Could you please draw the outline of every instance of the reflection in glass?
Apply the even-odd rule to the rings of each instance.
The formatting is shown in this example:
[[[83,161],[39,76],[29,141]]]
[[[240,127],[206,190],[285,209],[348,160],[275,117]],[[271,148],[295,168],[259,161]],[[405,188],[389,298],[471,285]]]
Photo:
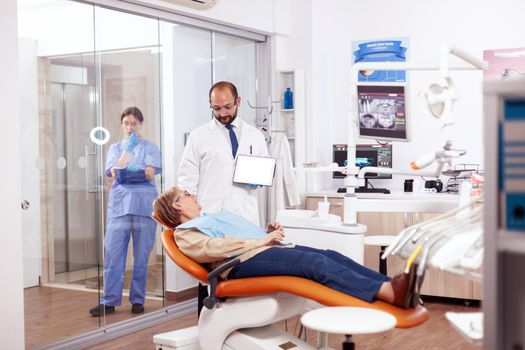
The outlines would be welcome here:
[[[214,82],[224,80],[229,81],[235,84],[243,100],[239,109],[239,115],[246,121],[256,126],[256,110],[248,107],[247,101],[256,106],[256,46],[253,41],[216,33],[213,35],[215,48],[213,61],[214,69]]]
[[[96,23],[96,55],[95,67],[99,83],[97,89],[100,107],[97,111],[99,124],[108,130],[111,137],[100,149],[103,164],[111,164],[111,145],[123,145],[122,141],[128,139],[130,132],[135,132],[140,138],[158,146],[160,142],[160,104],[159,79],[160,59],[158,38],[159,24],[157,20],[97,7],[95,11]],[[157,227],[150,217],[151,211],[147,203],[150,199],[150,191],[134,197],[134,203],[142,203],[140,213],[124,211],[126,204],[113,197],[112,211],[108,209],[108,200],[122,191],[112,178],[103,173],[101,177],[101,196],[104,219],[104,260],[100,265],[106,270],[111,270],[110,265],[115,262],[114,244],[110,243],[114,233],[133,236],[132,243],[124,244],[123,250],[117,260],[123,257],[124,271],[123,292],[121,300],[117,295],[121,287],[115,285],[117,277],[105,272],[102,290],[109,295],[101,295],[101,301],[109,305],[117,305],[115,314],[105,316],[105,323],[110,324],[132,316],[132,312],[137,314],[137,306],[133,310],[131,304],[144,304],[145,313],[161,309],[164,305],[162,286],[163,264],[161,245],[157,235],[153,241],[152,253],[145,257],[136,249],[142,247],[145,251],[149,251],[139,238],[144,238],[147,232],[138,232],[143,225],[135,222],[130,225],[114,230],[115,219],[130,213],[136,219]],[[143,115],[144,121],[121,119],[121,113],[129,107],[137,107]],[[144,166],[148,153],[143,154],[144,159],[138,159],[138,150],[130,153],[130,165]],[[138,280],[146,280],[145,302],[137,296]],[[144,269],[134,266],[146,259],[146,276],[139,278]],[[156,176],[152,185],[160,191],[160,176]],[[117,205],[123,212],[111,215]],[[96,303],[84,311],[95,307]],[[140,140],[138,148],[143,144]],[[130,287],[133,291],[130,296]]]

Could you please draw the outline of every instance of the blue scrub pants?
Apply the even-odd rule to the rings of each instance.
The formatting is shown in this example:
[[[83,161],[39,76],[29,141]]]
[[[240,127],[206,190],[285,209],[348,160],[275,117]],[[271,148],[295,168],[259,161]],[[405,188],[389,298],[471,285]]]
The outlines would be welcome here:
[[[110,306],[117,306],[121,305],[127,254],[130,237],[133,236],[133,253],[134,259],[131,285],[129,299],[132,304],[144,304],[145,298],[148,267],[148,259],[155,241],[156,223],[153,219],[144,216],[129,215],[108,218],[107,228],[104,243],[105,254],[104,267],[104,294],[101,298],[100,303]]]
[[[373,301],[382,284],[390,279],[389,277],[367,268],[357,263],[351,259],[335,251],[329,250],[323,250],[302,246],[297,246],[293,248],[286,248],[272,247],[235,266],[228,275],[228,279],[252,277],[284,275],[302,277],[315,281],[333,289],[369,302]]]

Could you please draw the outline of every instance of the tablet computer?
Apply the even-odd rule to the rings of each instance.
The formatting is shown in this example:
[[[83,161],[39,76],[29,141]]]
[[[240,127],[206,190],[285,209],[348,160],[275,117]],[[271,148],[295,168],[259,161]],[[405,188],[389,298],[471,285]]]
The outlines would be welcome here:
[[[236,159],[233,182],[239,184],[250,184],[264,186],[272,186],[276,164],[276,159],[271,157],[265,157],[249,155],[238,155]]]

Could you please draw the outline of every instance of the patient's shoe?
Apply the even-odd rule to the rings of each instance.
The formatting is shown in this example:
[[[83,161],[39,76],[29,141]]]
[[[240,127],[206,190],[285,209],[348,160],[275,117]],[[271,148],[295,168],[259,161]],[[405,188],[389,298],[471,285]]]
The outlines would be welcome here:
[[[415,307],[422,302],[420,302],[420,296],[419,292],[424,279],[424,273],[418,277],[416,273],[418,266],[417,264],[413,264],[409,273],[402,272],[392,278],[391,282],[394,293],[394,300],[392,304],[398,307],[406,309],[411,307]]]
[[[391,283],[394,294],[394,301],[391,303],[395,306],[405,309],[409,308],[412,300],[413,296],[410,290],[410,274],[402,272],[392,278]]]
[[[89,310],[89,313],[93,316],[95,317],[100,316],[104,314],[110,314],[115,312],[115,307],[102,304],[99,304],[99,305]]]

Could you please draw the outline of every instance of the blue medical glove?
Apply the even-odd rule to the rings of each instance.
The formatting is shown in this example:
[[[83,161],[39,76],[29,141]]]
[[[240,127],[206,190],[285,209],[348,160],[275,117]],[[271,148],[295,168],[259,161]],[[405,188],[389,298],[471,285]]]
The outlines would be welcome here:
[[[126,143],[125,150],[128,152],[132,152],[132,151],[136,146],[138,144],[138,140],[136,134],[137,133],[132,133]]]
[[[259,186],[255,184],[248,184],[248,187],[252,188],[256,188]]]
[[[128,164],[128,166],[126,168],[127,171],[130,172],[137,172],[141,170],[144,170],[137,164]]]

